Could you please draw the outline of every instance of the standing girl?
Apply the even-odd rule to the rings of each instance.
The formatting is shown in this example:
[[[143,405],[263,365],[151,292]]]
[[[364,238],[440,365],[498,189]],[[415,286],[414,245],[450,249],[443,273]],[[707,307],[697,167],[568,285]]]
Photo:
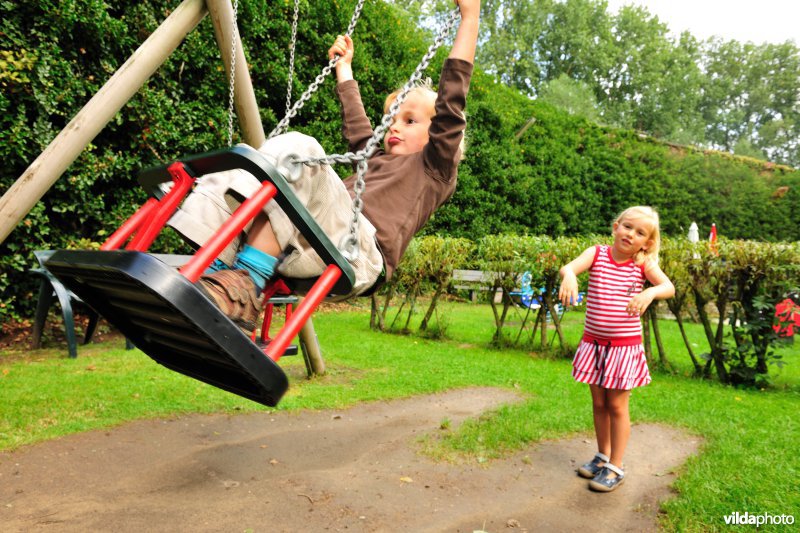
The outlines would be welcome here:
[[[674,296],[674,286],[657,264],[660,239],[658,214],[651,207],[639,206],[625,209],[612,224],[613,244],[590,247],[574,260],[560,269],[562,280],[558,297],[564,306],[578,300],[577,275],[590,270],[584,333],[574,358],[572,375],[576,381],[589,384],[592,396],[594,424],[599,453],[577,471],[582,477],[591,478],[589,488],[608,493],[624,482],[623,457],[630,434],[629,400],[631,388],[647,385],[651,381],[643,348],[640,316],[654,299],[666,299]],[[645,279],[652,285],[643,290]]]

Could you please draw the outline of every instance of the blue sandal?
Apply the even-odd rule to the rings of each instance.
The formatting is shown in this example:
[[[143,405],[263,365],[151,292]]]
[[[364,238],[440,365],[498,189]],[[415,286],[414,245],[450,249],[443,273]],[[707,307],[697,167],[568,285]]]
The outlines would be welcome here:
[[[598,452],[592,460],[581,466],[578,470],[578,474],[582,477],[590,479],[594,478],[602,469],[605,464],[609,461],[609,457],[602,453]]]
[[[618,467],[610,463],[606,463],[604,467],[600,471],[589,483],[589,488],[595,491],[604,492],[611,492],[624,483],[625,475],[624,471]],[[616,474],[615,478],[610,476],[612,472]]]

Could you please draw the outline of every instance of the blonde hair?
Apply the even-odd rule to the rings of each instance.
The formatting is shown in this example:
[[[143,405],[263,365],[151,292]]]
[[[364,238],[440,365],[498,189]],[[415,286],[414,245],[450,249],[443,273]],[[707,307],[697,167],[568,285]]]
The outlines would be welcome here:
[[[422,96],[430,100],[430,117],[435,116],[435,102],[439,94],[432,88],[432,82],[430,78],[423,78],[425,79],[416,80],[409,91],[408,95],[414,93]],[[384,105],[384,114],[388,114],[390,108],[404,88],[400,88],[387,95]],[[465,133],[464,133],[459,144],[460,158],[463,159],[466,147]],[[466,119],[466,115],[462,112],[462,118]]]
[[[641,265],[648,259],[657,265],[660,246],[660,223],[659,216],[655,209],[649,206],[634,206],[626,209],[617,216],[612,225],[620,223],[624,219],[635,219],[646,218],[651,220],[651,233],[649,239],[652,243],[648,248],[638,251],[634,256],[634,261],[637,265]]]

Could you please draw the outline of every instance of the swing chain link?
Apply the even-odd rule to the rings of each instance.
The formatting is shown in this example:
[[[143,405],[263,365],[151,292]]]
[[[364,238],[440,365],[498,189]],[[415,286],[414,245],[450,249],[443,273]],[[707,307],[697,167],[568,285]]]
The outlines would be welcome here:
[[[312,83],[290,109],[288,109],[286,114],[267,137],[268,140],[284,132],[288,126],[291,119],[295,117],[299,111],[316,91],[333,69],[340,56],[335,56],[315,79]],[[347,30],[347,35],[352,35],[355,29],[356,24],[360,16],[365,0],[358,0],[355,10]]]
[[[291,33],[290,50],[290,56],[287,87],[286,110],[287,115],[291,110],[291,102],[293,79],[294,72],[295,54],[298,22],[299,6],[299,0],[295,0]]]
[[[234,103],[235,89],[236,50],[236,46],[238,33],[237,20],[238,4],[238,0],[234,0],[232,23],[232,42],[231,47],[230,70],[229,96],[228,117],[228,146],[232,146],[233,142]]]

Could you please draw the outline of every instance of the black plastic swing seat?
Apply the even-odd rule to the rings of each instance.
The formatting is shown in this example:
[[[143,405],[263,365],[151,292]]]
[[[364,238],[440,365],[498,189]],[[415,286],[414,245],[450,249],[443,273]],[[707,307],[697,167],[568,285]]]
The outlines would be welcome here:
[[[267,406],[276,406],[288,387],[288,380],[281,368],[260,349],[193,284],[174,268],[146,253],[130,251],[92,251],[58,250],[47,262],[47,267],[65,285],[115,326],[140,349],[158,363],[170,369]]]

